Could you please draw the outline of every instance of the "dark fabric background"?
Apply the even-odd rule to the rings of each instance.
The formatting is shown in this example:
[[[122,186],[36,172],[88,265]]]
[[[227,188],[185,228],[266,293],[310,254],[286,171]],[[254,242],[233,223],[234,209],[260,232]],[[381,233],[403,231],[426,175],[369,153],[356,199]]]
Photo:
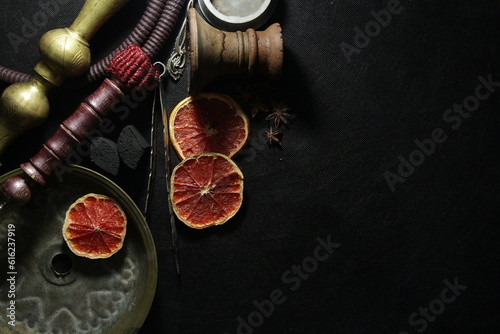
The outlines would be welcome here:
[[[296,117],[283,131],[282,147],[264,145],[262,135],[268,124],[261,115],[251,120],[251,141],[244,154],[234,158],[245,175],[245,200],[240,212],[224,226],[200,231],[191,230],[178,221],[181,273],[177,278],[172,254],[162,159],[157,160],[158,171],[149,224],[155,240],[159,261],[157,294],[150,313],[140,333],[492,333],[500,332],[499,311],[499,169],[500,87],[455,129],[442,118],[446,110],[474,95],[481,76],[500,82],[499,37],[500,2],[492,0],[401,1],[402,10],[358,53],[353,53],[349,63],[340,48],[343,42],[355,45],[355,26],[363,30],[373,18],[371,11],[377,12],[387,7],[388,1],[338,0],[334,1],[281,0],[271,21],[282,24],[285,49],[284,78],[271,96],[277,101],[283,99]],[[16,53],[6,38],[7,32],[21,30],[21,17],[38,8],[35,0],[0,3],[0,64],[28,72],[38,59],[37,40],[45,30],[70,24],[84,2],[80,0],[60,6],[63,10]],[[3,156],[2,175],[29,158],[93,87],[51,96],[52,112],[46,123],[15,143]],[[95,60],[108,53],[133,28],[145,6],[145,1],[133,0],[94,37],[92,47]],[[385,172],[398,173],[399,155],[406,159],[418,148],[414,140],[426,140],[440,127],[447,136],[411,175],[390,190]],[[86,159],[82,164],[105,174],[126,190],[141,208],[144,202],[147,167],[146,157],[135,172],[123,166],[117,176],[108,175]],[[314,266],[310,259],[319,243],[318,238],[340,244],[326,260],[318,264],[307,277],[289,271],[298,265]],[[148,139],[151,99],[142,105],[107,138],[115,140],[123,126],[134,123]],[[178,84],[168,84],[167,106],[169,110],[188,94],[186,76]],[[281,303],[259,321],[257,304],[269,299],[276,288],[284,294]],[[461,285],[460,295],[450,304],[439,303],[447,283]],[[246,83],[230,84],[221,79],[208,89],[221,92]],[[430,306],[438,313],[427,320],[417,313]],[[256,326],[238,331],[239,318]],[[165,47],[162,59],[171,51]]]

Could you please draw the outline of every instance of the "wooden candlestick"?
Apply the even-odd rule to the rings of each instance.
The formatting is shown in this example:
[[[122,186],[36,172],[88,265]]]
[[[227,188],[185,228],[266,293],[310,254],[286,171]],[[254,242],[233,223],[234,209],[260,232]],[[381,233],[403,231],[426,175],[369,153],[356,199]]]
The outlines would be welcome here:
[[[87,0],[79,14],[73,23],[69,28],[51,30],[43,35],[39,44],[41,60],[35,66],[36,73],[30,81],[11,85],[3,93],[0,99],[0,155],[11,142],[23,132],[40,124],[47,118],[50,108],[46,93],[54,87],[61,85],[65,78],[80,76],[90,67],[91,57],[88,41],[97,31],[127,0]]]

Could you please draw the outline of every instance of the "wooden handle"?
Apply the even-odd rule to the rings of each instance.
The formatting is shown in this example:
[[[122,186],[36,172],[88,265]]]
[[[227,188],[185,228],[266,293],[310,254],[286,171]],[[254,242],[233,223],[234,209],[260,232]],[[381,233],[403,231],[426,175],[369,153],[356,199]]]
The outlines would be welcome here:
[[[123,98],[123,93],[118,83],[106,78],[101,86],[81,103],[74,113],[61,124],[53,136],[45,142],[39,152],[27,162],[20,165],[26,175],[7,180],[2,186],[3,193],[7,200],[16,204],[21,205],[29,201],[31,197],[31,188],[34,184],[45,185],[47,177],[51,175],[55,166],[62,163],[67,157],[77,146],[81,140],[85,139],[88,132],[97,126],[102,119],[109,114],[115,104]]]
[[[116,103],[123,99],[124,92],[131,91],[136,88],[143,89],[147,92],[157,87],[158,72],[145,52],[138,45],[129,45],[126,49],[116,54],[107,67],[112,79],[105,79],[99,88],[82,102],[73,114],[61,124],[54,135],[44,143],[40,151],[27,162],[20,165],[25,174],[21,177],[15,177],[6,181],[2,186],[2,191],[7,201],[22,205],[29,201],[31,197],[30,187],[34,184],[45,185],[47,177],[51,175],[56,165],[61,164],[82,139],[112,110]]]

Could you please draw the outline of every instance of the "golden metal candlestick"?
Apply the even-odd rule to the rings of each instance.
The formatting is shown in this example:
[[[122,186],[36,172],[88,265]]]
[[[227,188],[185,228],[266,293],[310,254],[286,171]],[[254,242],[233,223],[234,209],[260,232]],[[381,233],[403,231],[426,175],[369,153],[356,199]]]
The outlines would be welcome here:
[[[30,81],[11,85],[3,93],[0,99],[0,155],[13,140],[27,130],[40,124],[47,118],[50,108],[47,96],[48,91],[53,87],[61,85],[65,78],[80,76],[91,66],[91,56],[88,41],[107,20],[127,2],[127,0],[87,0],[79,14],[73,23],[69,28],[57,29],[49,31],[42,36],[39,43],[40,55],[41,60],[37,63],[34,69],[36,73]]]

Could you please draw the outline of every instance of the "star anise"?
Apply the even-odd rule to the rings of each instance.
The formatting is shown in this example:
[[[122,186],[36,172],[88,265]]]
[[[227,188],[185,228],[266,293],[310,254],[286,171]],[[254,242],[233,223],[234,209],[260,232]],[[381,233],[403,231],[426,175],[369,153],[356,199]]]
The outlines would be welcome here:
[[[280,136],[282,132],[283,131],[273,130],[271,125],[268,132],[267,130],[265,133],[265,137],[267,141],[268,140],[269,145],[271,145],[274,143],[281,145],[281,143],[277,136]]]
[[[269,108],[263,103],[259,97],[257,97],[250,102],[251,110],[252,117],[255,117],[259,111],[268,112],[269,112]]]
[[[273,103],[273,109],[272,107],[273,112],[266,117],[266,120],[274,120],[274,124],[276,128],[279,127],[281,121],[285,124],[288,124],[288,119],[291,115],[285,112],[291,109],[287,107],[286,108],[285,102],[283,99],[279,104],[274,102]]]

